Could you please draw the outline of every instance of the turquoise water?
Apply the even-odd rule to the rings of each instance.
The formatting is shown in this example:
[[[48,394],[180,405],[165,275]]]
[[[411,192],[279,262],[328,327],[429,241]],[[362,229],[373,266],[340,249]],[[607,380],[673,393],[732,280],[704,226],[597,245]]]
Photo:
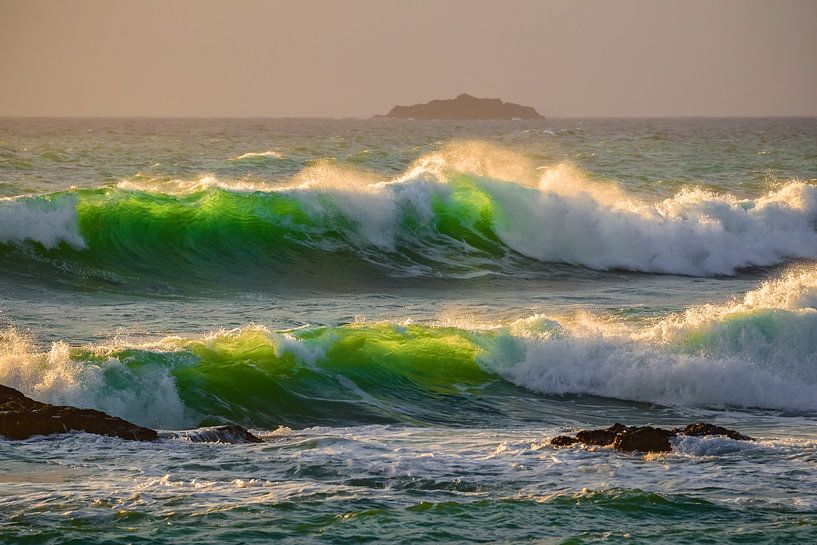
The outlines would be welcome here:
[[[195,444],[180,437],[142,445],[83,434],[0,443],[0,541],[12,543],[524,542],[547,543],[810,543],[817,538],[817,119],[552,120],[507,122],[417,122],[386,120],[212,120],[0,119],[0,381],[42,401],[92,407],[162,430],[183,430],[229,422],[244,424],[265,439],[258,445]],[[704,418],[759,438],[751,444],[717,437],[677,439],[669,455],[649,456],[549,446],[550,437],[577,428],[621,423],[675,426]]]

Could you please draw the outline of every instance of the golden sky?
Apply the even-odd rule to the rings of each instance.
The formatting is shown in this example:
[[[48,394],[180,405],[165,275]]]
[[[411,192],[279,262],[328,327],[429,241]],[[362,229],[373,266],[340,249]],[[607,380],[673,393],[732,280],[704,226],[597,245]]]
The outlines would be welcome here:
[[[388,111],[394,104],[410,104],[467,92],[482,97],[497,97],[533,106],[546,116],[672,116],[817,115],[817,0],[622,0],[618,1],[478,0],[279,0],[133,0],[0,0],[0,115],[133,116],[367,116]]]

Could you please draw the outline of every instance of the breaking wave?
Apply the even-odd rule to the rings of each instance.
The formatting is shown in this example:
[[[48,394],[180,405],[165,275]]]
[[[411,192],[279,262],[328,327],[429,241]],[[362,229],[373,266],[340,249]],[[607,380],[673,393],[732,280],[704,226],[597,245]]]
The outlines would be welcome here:
[[[192,181],[123,181],[115,186],[0,199],[0,257],[9,269],[12,261],[28,260],[69,271],[126,277],[190,275],[213,276],[250,270],[287,274],[324,271],[326,260],[358,264],[391,276],[469,277],[490,274],[521,274],[541,263],[560,263],[602,270],[621,270],[701,276],[732,275],[742,268],[772,266],[797,258],[817,259],[817,185],[792,180],[754,199],[744,199],[689,186],[668,199],[651,201],[635,196],[614,183],[597,180],[567,164],[537,168],[522,156],[477,142],[456,144],[422,157],[397,178],[323,162],[310,165],[287,183],[218,180],[210,176]]]
[[[583,394],[673,406],[712,408],[736,407],[808,412],[817,411],[817,272],[812,268],[794,269],[727,304],[698,306],[659,319],[629,322],[584,313],[562,316],[534,316],[506,324],[436,325],[381,323],[313,327],[281,332],[254,325],[201,337],[168,337],[156,342],[74,347],[59,341],[44,351],[23,334],[10,328],[0,336],[0,382],[46,402],[94,407],[148,426],[179,428],[234,422],[258,428],[391,422],[481,426],[514,418],[541,419],[541,401],[552,395]]]

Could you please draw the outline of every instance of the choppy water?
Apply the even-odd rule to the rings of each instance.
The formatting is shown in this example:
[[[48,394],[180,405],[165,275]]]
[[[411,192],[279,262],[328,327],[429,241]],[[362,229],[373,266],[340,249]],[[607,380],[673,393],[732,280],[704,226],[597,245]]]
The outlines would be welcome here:
[[[386,120],[0,120],[0,381],[42,401],[92,407],[159,429],[186,429],[225,422],[243,423],[265,437],[261,445],[194,444],[177,438],[142,445],[86,435],[0,443],[0,541],[34,543],[229,543],[266,542],[810,543],[817,537],[817,119],[548,120],[524,122],[417,122]],[[549,438],[566,430],[621,422],[669,426],[708,419],[760,438],[753,444],[712,437],[677,439],[671,455],[651,457],[549,446]]]

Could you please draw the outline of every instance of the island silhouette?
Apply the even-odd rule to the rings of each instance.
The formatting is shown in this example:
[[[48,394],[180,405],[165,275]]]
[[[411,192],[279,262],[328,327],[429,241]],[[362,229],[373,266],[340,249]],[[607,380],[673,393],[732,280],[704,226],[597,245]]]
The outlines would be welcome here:
[[[504,101],[498,98],[480,98],[464,93],[453,99],[436,99],[426,103],[407,106],[395,106],[385,115],[378,115],[374,117],[410,119],[448,119],[471,120],[500,119],[542,119],[543,117],[532,107]]]

